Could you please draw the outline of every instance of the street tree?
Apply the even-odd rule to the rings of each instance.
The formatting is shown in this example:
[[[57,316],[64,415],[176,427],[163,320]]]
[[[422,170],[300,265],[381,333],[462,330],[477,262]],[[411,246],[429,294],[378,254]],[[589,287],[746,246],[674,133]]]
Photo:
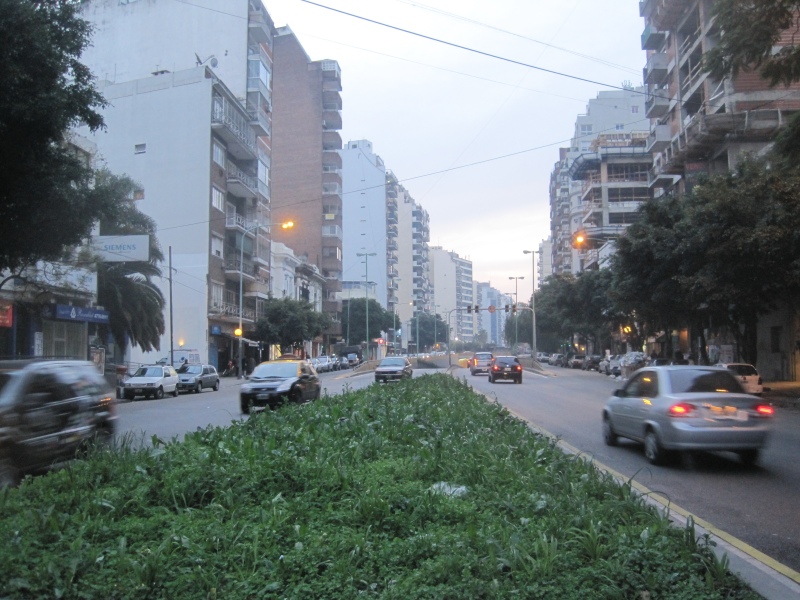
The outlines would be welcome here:
[[[65,252],[89,236],[93,227],[109,208],[109,195],[100,187],[93,185],[93,172],[73,150],[68,142],[68,131],[81,123],[94,132],[104,125],[99,111],[106,103],[94,86],[92,73],[79,60],[90,39],[90,25],[79,17],[80,3],[69,0],[4,0],[0,12],[0,78],[4,88],[0,98],[0,197],[0,268],[17,271],[40,260],[60,260]]]
[[[344,299],[342,313],[342,331],[344,336],[349,339],[349,345],[357,345],[366,341],[367,311],[367,303],[365,298]],[[370,297],[368,306],[369,330],[369,338],[374,339],[380,337],[382,331],[385,332],[394,327],[394,317],[393,313],[388,312],[374,299]]]
[[[122,353],[129,342],[147,352],[160,349],[160,338],[165,330],[165,299],[155,280],[163,275],[159,266],[164,259],[156,234],[156,225],[153,219],[139,211],[131,199],[139,186],[128,177],[115,175],[106,170],[99,170],[96,175],[97,184],[109,194],[115,201],[107,215],[100,221],[99,235],[149,235],[149,261],[97,262],[98,284],[98,301],[109,313],[109,330]]]
[[[304,341],[314,339],[330,326],[330,319],[326,314],[315,311],[313,305],[309,302],[287,298],[277,299],[273,298],[266,301],[264,305],[264,316],[255,322],[255,339],[267,345],[279,345],[283,353],[288,353],[297,348],[301,348]]]
[[[419,347],[418,352],[433,348],[435,340],[442,344],[448,343],[449,339],[448,327],[439,314],[434,315],[427,313],[418,313],[410,320],[410,330],[406,337],[410,340],[416,340],[417,330],[417,319],[419,319]]]

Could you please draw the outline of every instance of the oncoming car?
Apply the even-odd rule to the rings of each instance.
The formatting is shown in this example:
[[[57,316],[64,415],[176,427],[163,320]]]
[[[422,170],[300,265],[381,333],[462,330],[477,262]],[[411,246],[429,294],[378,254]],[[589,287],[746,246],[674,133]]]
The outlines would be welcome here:
[[[745,464],[754,463],[766,442],[772,427],[774,408],[757,397],[746,393],[730,371],[717,367],[687,366],[644,367],[633,374],[624,387],[615,391],[602,410],[602,430],[605,444],[615,446],[620,436],[643,443],[645,456],[653,464],[662,464],[673,450],[729,451],[737,453]]]
[[[281,359],[257,365],[251,374],[248,382],[243,384],[240,389],[240,406],[242,414],[249,414],[252,407],[274,407],[285,402],[301,403],[320,398],[320,381],[317,373],[308,361],[294,358],[292,359]]]
[[[406,358],[402,357],[388,357],[381,360],[376,368],[374,377],[376,382],[385,382],[393,380],[397,381],[406,378],[411,378],[413,374],[411,362]]]

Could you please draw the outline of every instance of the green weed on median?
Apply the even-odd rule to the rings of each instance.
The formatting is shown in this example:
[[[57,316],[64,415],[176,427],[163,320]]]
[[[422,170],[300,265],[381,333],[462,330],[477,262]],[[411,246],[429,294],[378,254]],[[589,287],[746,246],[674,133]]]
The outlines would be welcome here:
[[[565,454],[499,407],[487,402],[464,383],[444,375],[433,375],[255,414],[245,422],[196,432],[183,443],[157,441],[150,450],[133,450],[130,446],[98,451],[64,469],[0,494],[0,591],[1,598],[129,598],[133,599],[266,598],[328,599],[366,597],[392,599],[565,598],[741,599],[758,597],[724,569],[727,563],[712,556],[707,539],[697,539],[692,528],[676,529],[625,485],[619,485],[582,460]]]

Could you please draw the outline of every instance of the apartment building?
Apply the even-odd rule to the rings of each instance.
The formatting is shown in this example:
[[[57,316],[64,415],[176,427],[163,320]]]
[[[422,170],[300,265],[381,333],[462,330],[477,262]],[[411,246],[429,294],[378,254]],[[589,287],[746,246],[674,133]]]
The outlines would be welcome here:
[[[341,153],[343,186],[342,209],[343,236],[342,249],[342,285],[347,297],[365,297],[366,292],[386,310],[393,310],[388,301],[390,293],[394,296],[394,289],[388,286],[397,277],[396,258],[388,249],[390,233],[394,240],[394,247],[396,251],[397,219],[396,191],[390,205],[386,189],[386,169],[382,159],[372,151],[372,143],[367,140],[348,141]]]
[[[83,17],[94,26],[93,44],[82,58],[100,80],[100,88],[110,105],[102,112],[108,129],[93,136],[100,158],[113,172],[128,174],[143,186],[137,207],[156,221],[161,248],[172,253],[172,340],[165,334],[157,354],[128,349],[130,362],[152,362],[174,343],[198,350],[202,359],[219,366],[238,354],[238,340],[233,334],[240,322],[247,340],[269,294],[271,126],[272,51],[274,27],[260,0],[208,0],[204,6],[170,0],[129,1],[87,0],[81,6]],[[244,354],[255,356],[258,345],[245,341]],[[165,297],[170,297],[167,276],[160,284]]]
[[[508,313],[505,312],[504,307],[513,303],[513,298],[492,287],[491,282],[475,282],[473,300],[479,306],[484,309],[473,315],[474,323],[473,329],[474,337],[473,341],[477,341],[484,332],[486,336],[486,341],[489,346],[505,346],[504,333]],[[494,312],[489,312],[488,307],[495,307]]]
[[[276,29],[274,40],[274,71],[272,97],[273,122],[272,137],[272,218],[275,223],[294,222],[292,229],[273,228],[273,239],[292,247],[296,254],[319,266],[325,281],[322,302],[323,312],[329,315],[333,324],[318,341],[326,352],[334,344],[342,340],[341,313],[343,223],[342,216],[342,140],[339,132],[342,126],[341,73],[338,63],[333,60],[312,61],[289,26]]]
[[[436,311],[443,319],[447,321],[450,328],[450,340],[457,341],[472,342],[475,334],[475,321],[473,312],[467,312],[467,308],[476,306],[473,287],[472,262],[461,257],[456,253],[436,246],[430,248],[430,261]]]
[[[571,247],[573,235],[588,225],[595,227],[595,233],[602,238],[611,238],[621,230],[614,221],[620,218],[623,213],[631,213],[632,205],[627,205],[616,199],[614,190],[609,197],[608,191],[625,182],[612,181],[600,182],[602,156],[608,156],[622,151],[608,149],[630,146],[648,137],[649,121],[645,116],[645,88],[630,88],[599,92],[596,98],[589,100],[585,113],[577,116],[570,148],[561,148],[550,179],[551,234],[552,246],[551,260],[553,273],[579,273],[586,262],[582,252]],[[575,172],[582,177],[587,176],[588,180],[574,179],[571,170],[576,160],[585,166]],[[591,170],[594,165],[598,167],[596,171]]]
[[[644,114],[653,121],[646,147],[654,155],[648,182],[658,196],[668,190],[684,191],[690,188],[695,177],[705,173],[726,172],[735,166],[738,157],[744,152],[757,153],[769,144],[790,115],[800,109],[800,85],[770,89],[757,72],[742,73],[735,79],[717,80],[703,70],[703,57],[715,44],[721,33],[712,20],[714,0],[641,0],[638,6],[645,23],[641,39],[642,48],[647,51],[647,61],[642,73],[648,94]],[[786,41],[778,41],[776,48],[792,42],[787,35]]]

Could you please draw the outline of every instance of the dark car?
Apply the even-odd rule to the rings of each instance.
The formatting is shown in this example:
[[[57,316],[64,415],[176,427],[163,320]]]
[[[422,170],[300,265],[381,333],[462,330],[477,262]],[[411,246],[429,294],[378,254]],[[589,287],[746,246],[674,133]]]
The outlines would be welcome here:
[[[193,364],[183,364],[177,371],[179,377],[178,390],[180,391],[200,393],[205,388],[210,388],[216,391],[219,389],[219,375],[215,367],[211,365]]]
[[[92,362],[78,361],[49,361],[31,360],[0,361],[0,487],[15,485],[24,474],[43,471],[55,464],[71,459],[79,449],[97,438],[108,440],[115,431],[116,416],[113,391]]]
[[[600,363],[603,359],[603,356],[599,355],[587,355],[583,363],[582,368],[584,370],[592,370],[599,371],[599,367]]]
[[[493,359],[488,377],[490,383],[495,383],[499,380],[510,380],[520,384],[522,383],[522,366],[516,356],[498,356]]]
[[[381,360],[375,371],[375,382],[397,381],[405,378],[411,378],[413,374],[411,362],[406,358],[402,357],[388,357]]]
[[[292,358],[266,362],[257,365],[251,374],[248,382],[243,384],[240,389],[240,405],[242,414],[249,414],[251,407],[268,407],[273,408],[285,402],[300,403],[320,398],[320,382],[318,374],[308,361],[302,359]]]
[[[746,393],[732,373],[725,368],[693,366],[661,366],[641,368],[633,374],[623,388],[616,390],[602,411],[602,425],[604,441],[611,446],[616,445],[619,436],[643,443],[646,458],[653,464],[661,464],[671,451],[729,451],[737,453],[745,464],[756,462],[773,426],[774,408],[755,396]]]

